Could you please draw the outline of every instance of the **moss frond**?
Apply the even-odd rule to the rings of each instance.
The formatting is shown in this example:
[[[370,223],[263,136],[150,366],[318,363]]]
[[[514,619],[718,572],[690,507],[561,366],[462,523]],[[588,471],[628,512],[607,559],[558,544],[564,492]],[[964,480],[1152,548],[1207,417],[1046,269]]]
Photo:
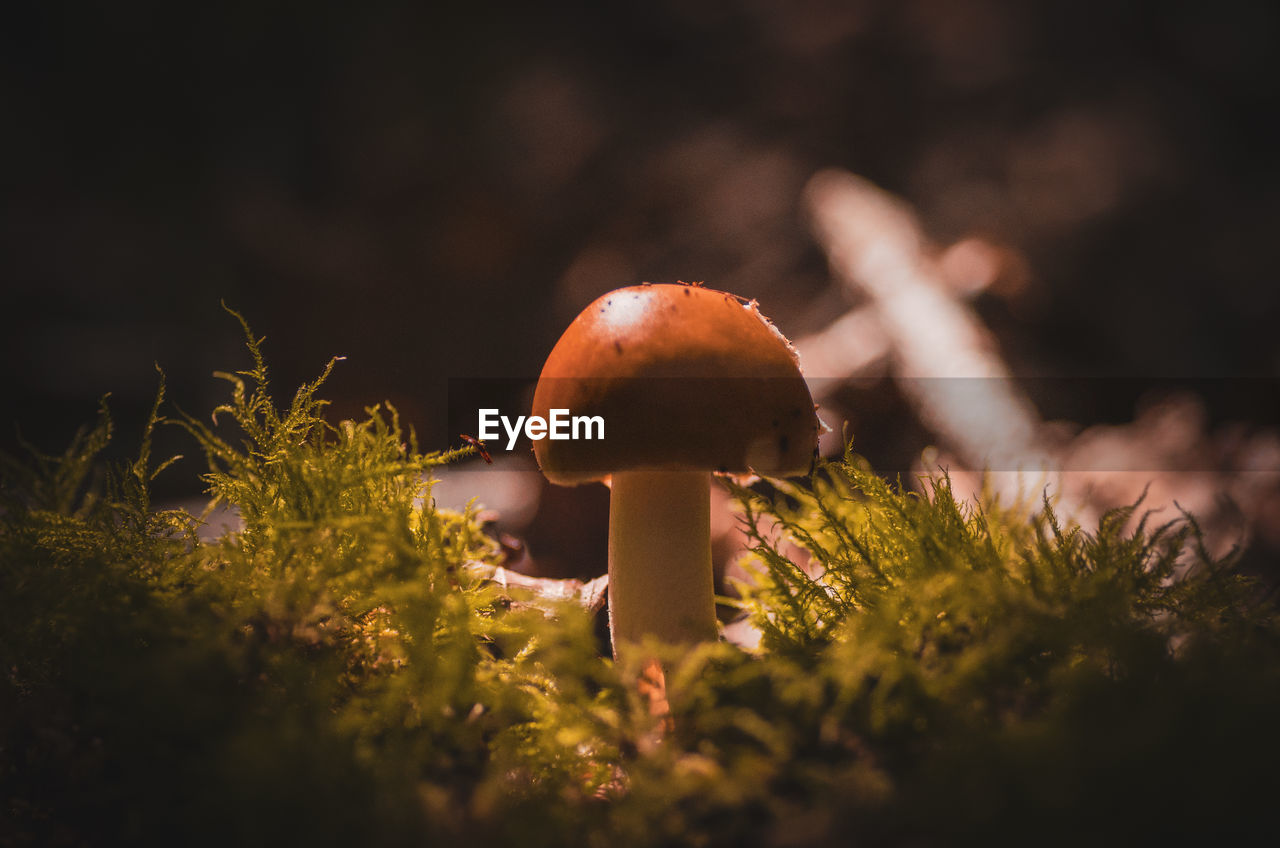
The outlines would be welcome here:
[[[1053,842],[1243,836],[1271,809],[1280,747],[1280,626],[1231,558],[1212,558],[1191,515],[1157,525],[1139,502],[1083,529],[1042,508],[958,501],[945,474],[925,479],[922,493],[883,480],[850,452],[806,481],[770,481],[768,489],[731,486],[750,542],[741,602],[763,634],[758,652],[719,642],[683,651],[652,645],[664,666],[671,725],[664,733],[628,669],[601,656],[585,610],[526,603],[519,588],[486,582],[500,558],[475,509],[443,510],[431,498],[433,469],[474,449],[423,453],[391,405],[370,406],[359,420],[329,422],[320,393],[337,358],[282,406],[272,395],[261,342],[237,313],[252,366],[225,374],[231,397],[209,417],[166,417],[163,373],[135,460],[102,470],[98,458],[113,433],[106,407],[61,455],[3,459],[0,555],[0,841],[8,843],[323,844],[669,845],[996,844],[1033,837]],[[173,462],[151,456],[155,427],[180,426],[205,457],[209,501],[240,521],[217,535],[184,512],[154,510],[149,486]]]

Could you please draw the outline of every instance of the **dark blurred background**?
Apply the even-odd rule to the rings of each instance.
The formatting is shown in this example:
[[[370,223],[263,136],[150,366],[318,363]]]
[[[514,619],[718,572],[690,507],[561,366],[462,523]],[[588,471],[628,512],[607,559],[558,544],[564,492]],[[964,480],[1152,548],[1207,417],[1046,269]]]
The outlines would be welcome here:
[[[849,306],[810,233],[800,197],[811,174],[842,166],[906,199],[938,246],[974,237],[1001,256],[999,277],[972,301],[1017,375],[1091,378],[1034,397],[1045,416],[1089,424],[1132,420],[1144,378],[1275,377],[1280,370],[1279,298],[1272,241],[1280,227],[1280,158],[1276,157],[1280,8],[1262,2],[1156,3],[907,0],[509,4],[230,2],[190,6],[126,0],[110,3],[22,2],[8,8],[0,34],[0,180],[2,448],[13,449],[16,425],[42,449],[60,448],[108,390],[121,428],[120,449],[131,448],[162,364],[177,405],[204,414],[227,392],[210,372],[246,365],[239,328],[218,306],[225,299],[263,334],[278,393],[285,398],[335,354],[347,355],[327,389],[337,417],[389,398],[430,448],[458,443],[444,413],[449,378],[535,376],[563,326],[598,293],[634,281],[696,280],[752,298],[792,337],[818,330]],[[858,449],[880,468],[908,468],[928,437],[889,390],[872,395]],[[198,492],[195,458],[160,480],[173,498]],[[1089,389],[1094,378],[1130,378],[1118,392]]]

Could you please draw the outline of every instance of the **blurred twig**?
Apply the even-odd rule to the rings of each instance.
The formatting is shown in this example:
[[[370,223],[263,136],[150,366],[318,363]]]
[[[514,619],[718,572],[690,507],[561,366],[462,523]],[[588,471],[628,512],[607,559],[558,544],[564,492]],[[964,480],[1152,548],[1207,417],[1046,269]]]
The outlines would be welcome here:
[[[824,171],[810,181],[806,195],[816,235],[841,283],[870,302],[888,346],[896,377],[923,422],[967,467],[1009,470],[1014,476],[1003,484],[1023,490],[1056,468],[1039,434],[1042,422],[1032,404],[1014,385],[1011,374],[989,333],[971,309],[954,296],[936,266],[925,254],[925,241],[914,213],[904,203],[859,177],[840,171]]]
[[[477,561],[469,563],[466,567],[468,572],[475,576],[489,581],[504,589],[515,587],[529,594],[533,601],[559,602],[568,601],[580,604],[593,614],[604,607],[607,591],[607,574],[586,582],[573,579],[556,579],[533,577],[503,567]]]
[[[1193,396],[1174,399],[1142,412],[1129,425],[1109,426],[1048,425],[1017,385],[991,334],[962,297],[973,289],[950,280],[945,261],[935,260],[914,212],[901,200],[853,174],[832,170],[816,174],[805,191],[814,232],[842,286],[865,303],[819,332],[796,341],[811,378],[833,377],[832,383],[865,373],[871,363],[887,355],[901,390],[921,420],[955,458],[950,470],[958,491],[974,494],[981,488],[1004,498],[1025,499],[1046,489],[1063,514],[1088,527],[1106,510],[1145,498],[1147,508],[1184,507],[1196,514],[1211,549],[1219,554],[1256,532],[1271,546],[1280,540],[1280,436],[1269,430],[1245,433],[1239,427],[1209,434],[1202,402]]]

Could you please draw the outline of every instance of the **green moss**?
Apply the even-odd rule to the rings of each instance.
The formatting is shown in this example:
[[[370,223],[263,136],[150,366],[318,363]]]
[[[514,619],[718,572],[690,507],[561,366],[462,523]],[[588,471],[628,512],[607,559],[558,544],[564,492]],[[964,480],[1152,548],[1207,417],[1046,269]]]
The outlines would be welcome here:
[[[957,504],[943,476],[922,496],[885,483],[850,454],[806,481],[734,490],[753,543],[742,603],[765,636],[756,653],[721,643],[665,659],[675,729],[661,736],[629,671],[598,655],[587,613],[575,607],[519,604],[467,567],[499,560],[475,513],[442,510],[431,501],[431,469],[467,452],[422,453],[390,407],[371,407],[362,421],[328,423],[318,394],[333,363],[282,407],[272,397],[260,344],[245,327],[252,368],[228,376],[232,398],[209,418],[164,419],[163,381],[135,461],[103,471],[95,459],[112,435],[107,409],[60,457],[5,458],[0,551],[0,844],[228,844],[811,845],[1152,839],[1244,833],[1266,813],[1275,791],[1280,642],[1273,613],[1231,566],[1206,555],[1190,518],[1127,530],[1133,509],[1108,515],[1094,531],[1059,526],[1052,511]],[[151,508],[151,432],[166,423],[184,428],[206,457],[209,496],[240,513],[244,529],[203,540],[191,516]]]

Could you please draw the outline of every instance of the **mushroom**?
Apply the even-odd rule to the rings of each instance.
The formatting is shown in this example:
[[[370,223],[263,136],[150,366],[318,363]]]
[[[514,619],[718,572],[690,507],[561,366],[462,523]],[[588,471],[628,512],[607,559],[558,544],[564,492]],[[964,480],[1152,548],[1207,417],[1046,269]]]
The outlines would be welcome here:
[[[604,439],[541,439],[534,442],[535,457],[546,479],[563,486],[606,480],[611,488],[608,564],[609,623],[616,657],[620,646],[652,637],[669,644],[686,644],[717,639],[709,523],[711,473],[800,474],[811,470],[821,425],[791,345],[751,302],[723,292],[685,284],[647,284],[615,290],[598,298],[573,321],[548,356],[534,394],[533,414],[549,420],[554,409],[562,416],[601,416]]]

